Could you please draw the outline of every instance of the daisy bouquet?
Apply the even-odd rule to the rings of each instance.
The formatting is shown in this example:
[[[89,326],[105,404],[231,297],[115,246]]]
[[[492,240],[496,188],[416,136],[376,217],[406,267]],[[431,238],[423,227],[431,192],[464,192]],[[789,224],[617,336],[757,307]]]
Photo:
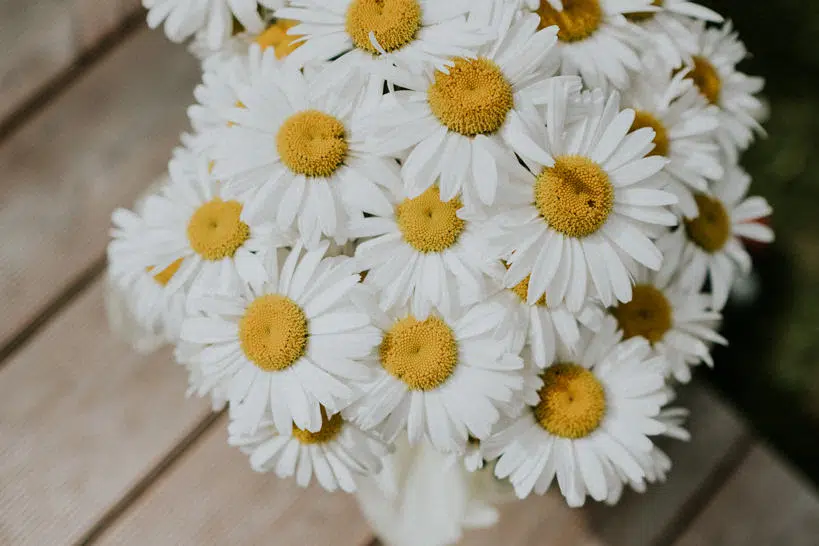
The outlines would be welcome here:
[[[710,346],[727,342],[716,332],[733,283],[752,268],[745,240],[771,242],[770,207],[762,197],[747,197],[750,179],[737,161],[761,129],[765,108],[758,95],[763,82],[736,69],[747,53],[728,21],[706,7],[683,0],[144,0],[150,26],[163,26],[170,40],[189,42],[204,71],[189,113],[192,128],[171,158],[167,177],[132,209],[114,211],[109,252],[112,322],[140,350],[174,344],[176,360],[189,371],[189,393],[212,398],[214,409],[228,408],[228,441],[248,455],[251,468],[331,490],[358,491],[364,509],[382,535],[395,544],[443,544],[457,540],[462,526],[489,525],[498,517],[492,505],[511,491],[520,498],[557,489],[570,506],[617,501],[626,485],[639,491],[664,477],[672,462],[654,443],[662,435],[686,440],[685,409],[673,406],[675,384],[690,381],[692,366],[711,363]]]

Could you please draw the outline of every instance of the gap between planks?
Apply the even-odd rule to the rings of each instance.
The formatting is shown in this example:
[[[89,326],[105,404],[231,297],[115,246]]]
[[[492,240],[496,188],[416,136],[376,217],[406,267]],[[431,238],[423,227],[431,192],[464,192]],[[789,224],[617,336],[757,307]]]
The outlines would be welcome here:
[[[199,422],[196,427],[176,444],[163,458],[158,464],[151,469],[115,504],[104,514],[100,518],[92,528],[80,539],[74,544],[81,546],[92,544],[129,510],[132,505],[139,500],[157,479],[172,469],[183,457],[186,452],[194,445],[218,422],[225,412],[212,412]]]
[[[68,89],[49,103],[47,108],[0,145],[0,164],[4,165],[8,183],[0,186],[0,233],[0,297],[4,302],[5,320],[0,326],[0,356],[10,357],[54,314],[102,270],[111,210],[121,206],[130,206],[151,180],[165,171],[170,153],[187,124],[184,107],[190,103],[192,90],[200,75],[198,65],[188,52],[167,42],[162,34],[140,30],[101,58]]]
[[[0,121],[0,145],[31,119],[44,110],[54,101],[66,92],[92,68],[137,31],[144,23],[144,14],[142,9],[138,7],[130,12],[119,24],[105,34],[94,44],[80,53],[75,60],[44,83],[16,108]],[[93,261],[83,272],[78,275],[34,317],[20,328],[4,345],[0,346],[0,369],[9,361],[11,356],[37,334],[48,322],[50,318],[73,301],[75,297],[94,282],[105,271],[105,255]]]
[[[90,266],[72,281],[45,307],[32,319],[21,327],[0,349],[0,371],[11,360],[15,353],[21,349],[41,331],[49,322],[55,316],[66,307],[103,275],[106,267],[106,257],[103,255],[95,260]]]
[[[134,10],[125,17],[120,24],[107,33],[93,45],[80,53],[76,59],[45,82],[17,107],[10,112],[0,123],[0,144],[9,137],[58,97],[64,93],[90,69],[98,63],[112,51],[144,25],[144,11],[140,8]]]
[[[710,502],[731,479],[742,465],[746,461],[757,443],[752,433],[746,430],[740,436],[718,464],[710,473],[704,482],[691,497],[681,505],[678,517],[670,521],[657,540],[653,542],[652,546],[663,546],[673,544],[682,537],[695,520],[706,510]]]

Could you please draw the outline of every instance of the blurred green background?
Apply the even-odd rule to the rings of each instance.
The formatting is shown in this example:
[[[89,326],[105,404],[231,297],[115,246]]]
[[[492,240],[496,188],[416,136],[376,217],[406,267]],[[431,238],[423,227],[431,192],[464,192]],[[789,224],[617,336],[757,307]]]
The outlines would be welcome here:
[[[774,207],[772,224],[778,236],[775,244],[754,254],[761,290],[751,305],[732,304],[726,309],[725,334],[732,346],[716,352],[716,371],[700,374],[716,384],[747,417],[760,434],[779,448],[819,484],[819,182],[819,8],[817,0],[700,0],[733,21],[751,55],[741,68],[746,72],[766,78],[765,94],[770,104],[771,116],[765,125],[769,137],[758,140],[741,160],[754,178],[752,193],[764,195]]]

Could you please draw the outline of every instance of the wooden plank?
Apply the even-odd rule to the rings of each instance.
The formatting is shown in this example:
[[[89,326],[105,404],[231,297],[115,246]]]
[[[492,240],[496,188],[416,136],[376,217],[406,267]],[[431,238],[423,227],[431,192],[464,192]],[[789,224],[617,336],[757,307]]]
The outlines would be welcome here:
[[[141,0],[108,0],[104,3],[97,0],[70,0],[71,14],[74,31],[74,39],[77,49],[81,52],[91,47],[107,34],[115,30],[129,16],[136,13],[144,13],[141,9]]]
[[[68,544],[77,540],[171,450],[191,430],[209,414],[209,405],[202,401],[185,399],[186,378],[184,370],[173,363],[169,350],[141,358],[109,333],[103,302],[103,282],[99,281],[55,318],[43,332],[9,362],[0,374],[0,544]]]
[[[162,172],[186,122],[185,107],[192,99],[192,89],[199,76],[196,61],[180,46],[169,43],[161,33],[144,30],[133,36],[0,147],[0,163],[3,167],[3,182],[0,186],[0,293],[4,320],[0,322],[0,348],[33,318],[73,279],[104,254],[113,207],[131,204],[140,191]]]
[[[68,67],[103,36],[117,28],[127,16],[139,10],[139,0],[40,0],[0,0],[0,47],[4,53],[0,60],[0,120],[4,119],[47,83]]]
[[[688,443],[670,439],[661,439],[660,446],[671,458],[673,466],[666,483],[653,485],[642,495],[629,490],[615,507],[593,504],[586,507],[585,511],[590,524],[607,544],[636,546],[662,543],[661,538],[677,526],[680,519],[686,517],[690,504],[699,502],[698,492],[708,484],[724,463],[733,464],[731,459],[732,450],[747,439],[747,428],[731,409],[709,388],[702,383],[696,382],[692,385],[681,388],[678,404],[691,410],[688,425],[692,438]]]
[[[766,447],[757,445],[722,490],[717,494],[678,542],[676,546],[698,546],[709,544],[724,546],[752,545],[757,546],[816,546],[819,542],[819,494],[804,477],[799,475]]]
[[[226,419],[221,419],[204,437],[181,458],[172,470],[161,477],[99,540],[99,545],[152,544],[197,545],[210,544],[252,545],[257,544],[328,546],[356,546],[366,544],[371,537],[368,526],[360,514],[354,498],[343,493],[327,493],[314,484],[306,490],[299,487],[293,479],[280,480],[273,474],[260,474],[252,471],[244,454],[226,444]]]
[[[556,491],[543,496],[531,496],[523,501],[513,502],[502,507],[499,522],[492,528],[481,530],[471,530],[466,533],[462,542],[466,546],[523,546],[538,545],[561,546],[601,546],[605,543],[595,535],[585,519],[582,510],[569,508],[561,496]]]

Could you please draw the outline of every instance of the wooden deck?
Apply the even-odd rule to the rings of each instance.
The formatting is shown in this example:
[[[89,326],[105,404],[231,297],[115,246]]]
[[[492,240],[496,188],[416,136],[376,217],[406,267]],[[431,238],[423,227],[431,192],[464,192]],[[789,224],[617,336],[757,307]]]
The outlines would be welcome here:
[[[0,163],[3,175],[0,185],[0,485],[0,545],[103,544],[168,545],[245,544],[364,546],[374,541],[352,497],[297,487],[294,483],[252,473],[243,456],[225,444],[224,416],[212,414],[203,402],[184,399],[185,377],[166,351],[143,358],[109,335],[103,308],[104,253],[111,209],[131,202],[162,170],[185,122],[185,111],[199,73],[185,49],[144,28],[138,0],[0,0]],[[572,511],[553,495],[506,506],[497,528],[467,535],[466,545],[545,545],[762,545],[816,546],[819,542],[819,497],[800,476],[757,439],[742,420],[703,384],[696,382],[680,396],[692,410],[692,442],[668,444],[675,466],[668,483],[642,496],[629,494],[617,508],[594,506]]]

